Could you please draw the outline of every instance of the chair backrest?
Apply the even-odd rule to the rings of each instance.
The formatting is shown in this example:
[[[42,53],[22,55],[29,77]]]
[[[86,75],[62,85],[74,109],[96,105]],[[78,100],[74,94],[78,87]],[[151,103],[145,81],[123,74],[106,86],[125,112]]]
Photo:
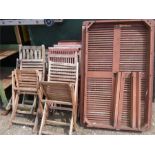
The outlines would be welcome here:
[[[32,61],[28,60],[21,60],[20,63],[20,69],[24,69],[37,70],[41,72],[42,73],[42,77],[44,80],[45,74],[45,63],[39,60],[30,60]]]
[[[79,50],[78,48],[68,48],[70,47],[64,48],[59,48],[49,47],[48,54],[48,61],[56,62],[65,63],[70,63],[75,64],[73,63],[79,62],[78,54]]]
[[[73,64],[69,63],[65,63],[55,62],[50,61],[49,63],[48,74],[48,82],[43,87],[45,94],[46,98],[49,99],[60,101],[70,102],[72,101],[71,92],[71,87],[74,87],[75,93],[76,95],[78,92],[78,62]]]
[[[31,89],[32,87],[32,89],[36,88],[37,89],[39,85],[39,79],[40,81],[39,76],[39,72],[36,70],[22,69],[24,70],[16,69],[15,68],[13,76],[14,75],[15,77],[15,86],[19,88],[26,88]]]
[[[66,82],[75,84],[78,80],[78,62],[73,64],[69,63],[65,63],[55,62],[49,61],[48,76],[48,81]]]
[[[41,72],[42,74],[42,79],[44,79],[45,75],[45,47],[44,45],[40,46],[25,46],[19,45],[19,57],[20,67],[18,68],[22,69],[26,69],[37,70]]]
[[[43,89],[41,89],[46,98],[46,99],[51,100],[69,102],[71,103],[72,101],[71,91],[71,87],[74,87],[75,91],[75,93],[77,93],[78,85],[78,74],[79,68],[77,58],[77,52],[69,53],[64,54],[64,53],[60,51],[60,54],[57,50],[53,50],[51,54],[47,55],[49,56],[48,69],[48,77],[47,81],[44,81],[40,82],[40,87]]]
[[[40,46],[25,46],[19,45],[19,60],[26,59],[30,59],[41,60],[45,60],[45,47],[44,45]]]
[[[68,54],[52,54],[54,53],[50,54],[50,52],[48,56],[49,60],[49,61],[53,62],[68,63],[72,64],[77,63],[78,60],[76,59],[78,59],[77,54],[78,53]]]
[[[53,83],[55,82],[42,81],[41,83],[40,81],[40,86],[44,95],[45,95],[46,99],[49,100],[65,102],[70,102],[71,104],[72,100],[70,85],[67,83],[59,82],[57,82]]]

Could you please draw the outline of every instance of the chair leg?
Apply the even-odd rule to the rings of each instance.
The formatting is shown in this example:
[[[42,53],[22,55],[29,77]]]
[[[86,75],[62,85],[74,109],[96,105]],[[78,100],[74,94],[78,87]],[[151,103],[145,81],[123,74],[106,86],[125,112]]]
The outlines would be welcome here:
[[[43,113],[43,108],[44,110],[43,105],[39,100],[39,102],[38,109],[40,114],[42,115]]]
[[[74,105],[73,108],[73,126],[75,131],[77,131],[77,105]]]
[[[12,111],[10,123],[9,127],[13,126],[12,125],[12,122],[15,118],[18,105],[19,98],[19,94],[17,93],[16,92],[15,100],[12,104]]]
[[[39,117],[39,110],[37,110],[37,112],[35,120],[33,129],[33,133],[37,132],[38,131],[38,127]]]
[[[70,122],[70,126],[69,135],[72,135],[73,125],[73,112],[72,114],[71,121]]]
[[[24,105],[25,99],[25,94],[23,94],[22,105]]]
[[[75,119],[75,127],[74,128],[76,132],[78,130],[77,121],[77,111],[78,109],[76,104],[76,108]]]
[[[71,86],[71,90],[72,102],[72,109],[73,121],[73,125],[75,132],[77,128],[76,120],[77,118],[77,105],[76,96],[74,92],[74,88],[72,87]]]
[[[33,104],[31,109],[31,113],[33,113],[35,106],[36,108],[36,103],[37,97],[38,96],[34,95],[34,99]]]
[[[12,95],[11,97],[8,104],[5,109],[8,111],[11,110],[12,102]]]
[[[48,106],[47,108],[47,103],[45,103],[42,117],[40,129],[39,131],[39,135],[41,135],[43,128],[44,127],[47,116],[47,112]]]

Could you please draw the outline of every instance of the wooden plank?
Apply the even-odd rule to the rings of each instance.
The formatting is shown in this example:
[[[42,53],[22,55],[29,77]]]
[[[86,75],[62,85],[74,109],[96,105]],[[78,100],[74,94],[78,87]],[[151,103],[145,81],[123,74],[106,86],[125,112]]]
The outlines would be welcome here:
[[[137,93],[136,96],[137,94],[136,100],[137,98],[137,126],[140,131],[141,127],[141,74],[138,72],[136,76],[137,83],[136,84],[137,89]]]
[[[60,126],[58,125],[65,126],[70,126],[70,123],[62,122],[54,121],[48,120],[47,120],[44,122],[48,125],[56,125]]]
[[[122,111],[123,101],[124,91],[125,79],[125,75],[126,74],[122,73],[121,78],[120,91],[120,95],[119,99],[120,97],[119,101],[118,112],[119,110],[118,116],[117,125],[116,129],[120,129],[121,127],[121,121]]]
[[[119,99],[120,95],[119,97],[120,92],[120,88],[121,78],[121,72],[118,72],[116,78],[115,90],[114,95],[115,93],[114,100],[114,127],[115,129],[117,125],[118,111]]]
[[[88,80],[87,82],[88,78],[88,42],[89,36],[88,32],[88,28],[86,25],[85,30],[85,47],[84,52],[85,50],[84,57],[84,66],[85,66],[83,70],[84,72],[84,78],[83,76],[84,84],[84,91],[83,89],[84,93],[84,97],[83,101],[84,103],[83,110],[84,114],[83,123],[87,123],[87,119],[88,121],[87,117],[86,113],[87,115],[87,88]]]
[[[21,114],[25,114],[28,115],[26,114],[33,115],[35,116],[36,114],[36,112],[33,112],[27,111],[17,110],[17,113]]]
[[[15,26],[15,28],[14,29],[17,41],[18,44],[22,44],[22,40],[20,35],[19,26]]]
[[[137,93],[136,95],[137,90],[136,92],[137,86],[136,87],[137,82],[136,77],[136,72],[133,72],[132,74],[132,78],[131,83],[132,81],[131,86],[131,93],[132,91],[131,98],[131,122],[132,120],[131,124],[132,128],[136,128],[136,97]]]
[[[72,108],[68,108],[60,107],[52,107],[51,109],[55,110],[66,111],[72,111]]]
[[[30,110],[32,107],[32,105],[24,104],[18,104],[18,109],[23,110],[25,110],[30,111]],[[25,101],[24,100],[24,102],[25,102]],[[32,104],[32,101],[31,102]]]
[[[154,25],[152,22],[152,26],[150,28],[150,49],[149,54],[150,52],[149,57],[149,65],[148,63],[149,68],[149,72],[148,85],[149,83],[148,90],[148,95],[147,99],[148,98],[147,102],[148,102],[147,114],[149,114],[145,117],[147,117],[146,120],[147,120],[148,128],[150,128],[152,123],[152,104],[153,88],[153,82],[154,66],[154,36],[155,28],[154,30]]]
[[[36,94],[37,90],[36,88],[26,88],[28,87],[24,88],[16,88],[15,86],[14,90],[25,91],[25,95],[26,93],[30,94],[28,93]]]
[[[14,54],[18,53],[18,51],[16,50],[2,50],[4,51],[0,51],[0,60],[2,60]]]
[[[113,48],[113,67],[112,65],[113,69],[114,74],[115,73],[119,71],[119,67],[120,57],[120,39],[121,31],[119,27],[117,27],[117,24],[114,29],[114,33]]]
[[[111,78],[113,74],[111,73],[113,72],[105,72],[93,71],[89,71],[87,74],[88,77],[99,78],[103,77],[106,78]]]
[[[34,123],[30,122],[26,122],[17,120],[13,120],[12,123],[21,125],[34,126]]]
[[[46,103],[45,103],[42,117],[41,124],[39,132],[39,135],[43,134],[42,133],[43,128],[45,124],[45,122],[47,118],[46,119],[47,115],[48,107]]]
[[[46,135],[54,135],[56,134],[50,131],[45,131],[44,129],[41,133],[41,134]]]
[[[45,102],[50,104],[51,103],[65,105],[72,105],[72,103],[70,102],[57,101],[53,100],[49,100],[45,99],[47,100],[42,100],[42,103],[46,103]]]

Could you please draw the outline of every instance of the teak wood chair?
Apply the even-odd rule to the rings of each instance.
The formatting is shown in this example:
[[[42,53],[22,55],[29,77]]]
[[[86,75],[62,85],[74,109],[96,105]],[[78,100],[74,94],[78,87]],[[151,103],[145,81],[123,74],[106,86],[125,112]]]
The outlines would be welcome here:
[[[40,46],[25,46],[19,45],[19,59],[17,59],[17,68],[21,69],[19,70],[24,70],[37,71],[35,70],[39,71],[40,75],[40,80],[44,80],[45,76],[45,47],[44,45]],[[23,91],[22,96],[22,108],[20,104],[19,106],[18,104],[18,108],[21,108],[23,113],[27,114],[28,112],[26,107],[29,106],[25,103],[29,102],[31,105],[36,105],[37,99],[37,95],[32,93],[24,93]],[[32,96],[33,94],[33,100],[27,100],[24,98]],[[16,102],[13,100],[16,99],[12,97],[12,103]],[[29,76],[29,73],[28,75],[25,76]],[[23,106],[25,108],[23,109]],[[25,109],[26,109],[25,112],[24,110]]]
[[[15,69],[12,73],[12,108],[12,112],[10,124],[11,127],[12,123],[26,125],[31,126],[35,126],[34,122],[28,122],[21,120],[23,121],[17,120],[15,118],[17,113],[20,114],[36,115],[35,109],[36,109],[38,90],[39,86],[39,82],[41,79],[41,73],[37,70],[33,70],[25,69],[21,70],[19,69]],[[33,95],[34,97],[33,103],[31,104],[24,104],[24,102],[20,103],[19,102],[20,95],[24,95],[23,94],[29,95]]]
[[[44,81],[45,73],[45,47],[44,45],[38,46],[27,46],[19,45],[19,57],[16,61],[16,68],[21,69],[23,69],[38,70],[42,72],[42,78]],[[6,108],[8,110],[10,110],[13,100],[12,102],[12,96],[10,100],[10,101]],[[25,99],[25,95],[23,95],[23,103]]]
[[[50,61],[49,63],[48,74],[48,81],[44,81],[40,82],[39,96],[41,107],[44,104],[43,112],[42,117],[41,124],[39,132],[39,134],[52,134],[52,133],[43,129],[45,125],[57,125],[68,126],[70,127],[69,132],[69,134],[72,134],[73,127],[76,130],[77,107],[78,89],[78,62],[74,63],[75,64],[68,63],[54,62]],[[64,111],[71,111],[71,116],[70,123],[63,122],[51,120],[48,119],[48,115],[50,110],[53,111],[53,110]],[[43,95],[45,95],[45,99],[44,100]]]

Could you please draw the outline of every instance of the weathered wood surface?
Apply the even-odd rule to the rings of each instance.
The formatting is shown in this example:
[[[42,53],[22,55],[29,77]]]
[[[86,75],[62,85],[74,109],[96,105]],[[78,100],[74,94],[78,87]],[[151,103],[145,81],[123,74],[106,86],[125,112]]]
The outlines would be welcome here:
[[[0,52],[0,60],[2,60],[14,54],[18,53],[18,50],[3,50],[1,51]]]

